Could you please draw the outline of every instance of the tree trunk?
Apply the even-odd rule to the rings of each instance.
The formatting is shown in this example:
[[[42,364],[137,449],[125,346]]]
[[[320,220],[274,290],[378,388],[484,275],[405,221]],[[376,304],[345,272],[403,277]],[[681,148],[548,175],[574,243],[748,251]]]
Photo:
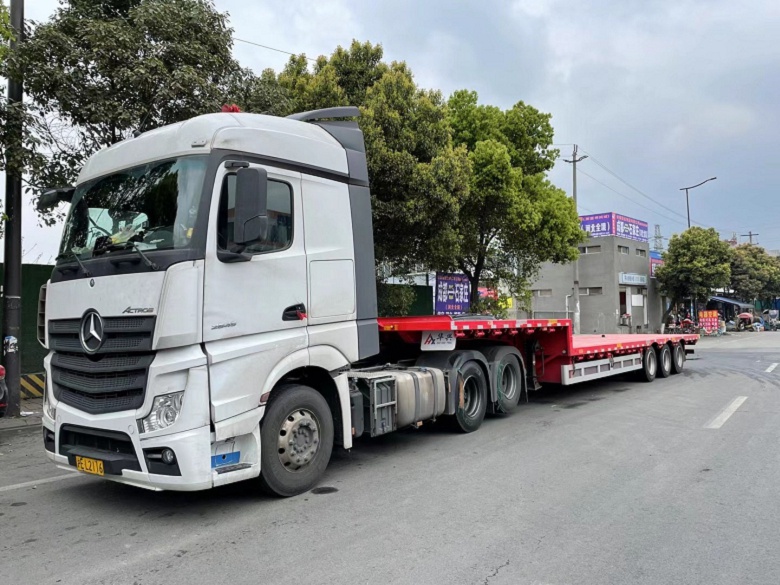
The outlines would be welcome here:
[[[470,305],[473,307],[479,300],[479,289],[478,291],[482,271],[484,264],[484,257],[478,257],[473,270],[472,275],[469,276],[470,288]]]
[[[673,299],[669,306],[665,311],[662,317],[662,324],[666,324],[671,313],[674,308],[678,305],[679,301],[677,298]]]
[[[470,307],[474,307],[479,300],[479,293],[478,289],[479,285],[479,277],[475,272],[475,276],[469,278],[470,286]]]

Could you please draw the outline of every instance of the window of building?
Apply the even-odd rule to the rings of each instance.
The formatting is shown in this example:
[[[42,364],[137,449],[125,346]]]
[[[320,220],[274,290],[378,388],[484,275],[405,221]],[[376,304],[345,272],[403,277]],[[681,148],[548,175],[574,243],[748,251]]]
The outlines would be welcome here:
[[[533,295],[537,297],[552,297],[552,289],[535,289],[537,290],[533,290]]]
[[[581,254],[588,254],[601,253],[601,247],[600,245],[596,245],[594,246],[587,246],[579,247],[579,250]]]
[[[243,251],[251,254],[270,252],[285,249],[291,244],[293,235],[292,194],[292,187],[288,184],[280,181],[268,180],[267,225],[265,238],[248,244],[244,247]],[[235,245],[233,237],[235,202],[236,174],[230,174],[225,177],[222,188],[218,218],[218,244],[221,249],[231,250]]]
[[[621,254],[629,255],[630,251],[629,247],[620,245],[618,245],[618,252]]]
[[[603,287],[586,287],[584,288],[580,288],[580,295],[583,296],[599,295],[603,294]]]
[[[636,255],[642,257],[646,258],[647,256],[647,251],[643,249],[639,248],[637,248],[636,251]]]

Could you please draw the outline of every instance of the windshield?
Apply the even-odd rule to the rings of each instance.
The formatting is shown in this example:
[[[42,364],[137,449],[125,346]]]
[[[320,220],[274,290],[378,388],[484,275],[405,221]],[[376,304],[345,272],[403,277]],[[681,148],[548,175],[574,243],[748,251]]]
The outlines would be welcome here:
[[[65,224],[60,252],[60,259],[77,254],[82,260],[123,250],[139,249],[143,251],[184,248],[189,247],[195,225],[207,163],[206,156],[190,156],[142,165],[84,183],[77,187],[72,200],[71,209]]]

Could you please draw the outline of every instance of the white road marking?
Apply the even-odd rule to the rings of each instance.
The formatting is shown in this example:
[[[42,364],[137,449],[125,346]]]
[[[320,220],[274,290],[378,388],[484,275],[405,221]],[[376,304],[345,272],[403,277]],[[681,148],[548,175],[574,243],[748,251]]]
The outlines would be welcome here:
[[[737,396],[730,404],[724,408],[722,412],[703,428],[710,429],[720,429],[723,425],[737,410],[747,399],[747,396]]]
[[[81,474],[75,472],[38,480],[0,487],[0,493],[28,487],[31,487],[40,485],[78,477],[85,477]]]
[[[771,373],[778,365],[778,363],[772,363],[771,365],[766,368],[765,372],[767,373]]]

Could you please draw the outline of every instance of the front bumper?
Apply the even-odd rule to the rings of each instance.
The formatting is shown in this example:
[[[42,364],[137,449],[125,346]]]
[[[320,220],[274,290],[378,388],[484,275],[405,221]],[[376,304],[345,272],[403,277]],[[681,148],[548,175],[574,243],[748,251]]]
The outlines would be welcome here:
[[[57,407],[56,422],[44,414],[43,423],[43,437],[47,457],[63,469],[75,470],[75,456],[87,457],[104,461],[104,479],[154,490],[196,491],[211,488],[214,483],[211,465],[211,433],[208,425],[180,432],[148,438],[139,435],[134,411],[95,417],[61,404]],[[179,475],[171,475],[175,466],[167,466],[148,457],[164,448],[172,449],[176,456],[176,465]]]

